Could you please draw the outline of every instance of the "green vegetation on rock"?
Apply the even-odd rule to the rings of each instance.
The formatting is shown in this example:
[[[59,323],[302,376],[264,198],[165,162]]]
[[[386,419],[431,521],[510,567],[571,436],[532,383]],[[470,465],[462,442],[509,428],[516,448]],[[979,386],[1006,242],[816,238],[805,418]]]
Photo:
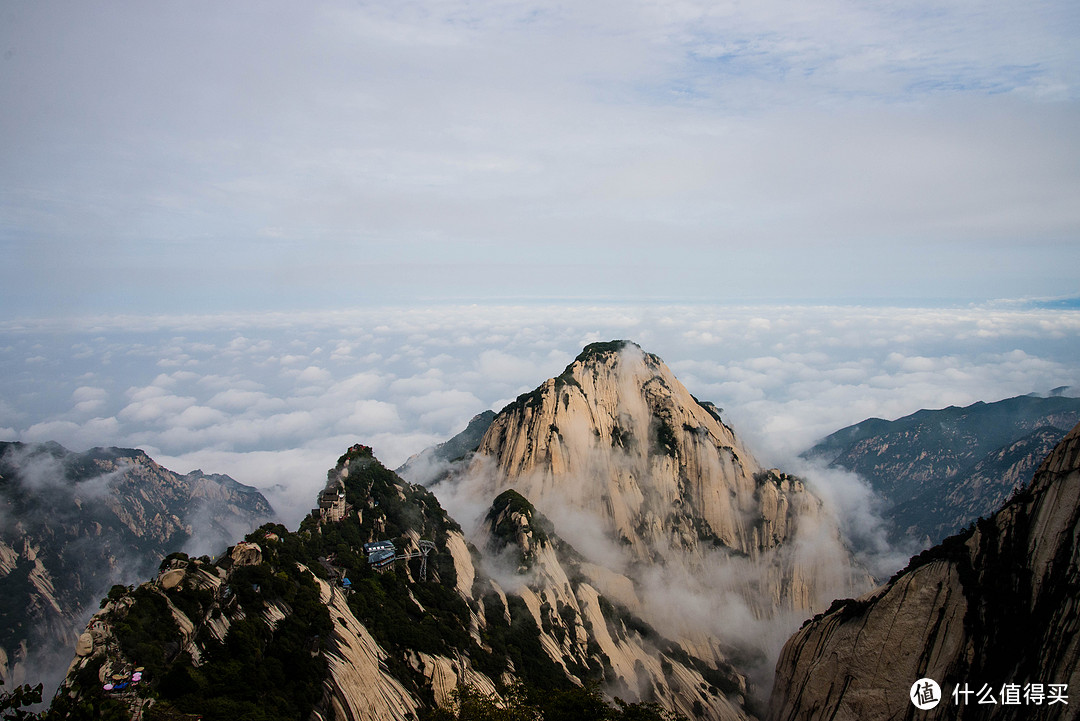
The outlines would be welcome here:
[[[518,684],[507,689],[502,700],[466,685],[452,692],[452,707],[442,707],[421,717],[423,721],[580,721],[585,718],[591,721],[684,721],[684,717],[666,710],[655,703],[628,703],[618,698],[609,704],[595,685],[576,686],[555,690],[539,688],[526,684]]]

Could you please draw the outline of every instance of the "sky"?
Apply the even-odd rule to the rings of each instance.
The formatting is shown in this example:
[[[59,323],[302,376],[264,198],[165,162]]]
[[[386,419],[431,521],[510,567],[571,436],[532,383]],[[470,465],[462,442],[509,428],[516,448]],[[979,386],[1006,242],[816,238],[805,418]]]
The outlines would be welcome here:
[[[56,440],[78,450],[97,445],[139,446],[179,473],[200,466],[267,489],[278,506],[300,514],[344,447],[366,441],[391,466],[560,371],[588,341],[627,337],[665,358],[694,395],[717,402],[765,461],[782,463],[824,434],[860,420],[1080,384],[1076,269],[1080,263],[1080,6],[1070,0],[890,2],[527,1],[70,3],[6,2],[0,10],[0,396],[0,437],[15,440]]]
[[[1070,0],[861,2],[529,1],[69,3],[7,2],[0,11],[0,158],[0,304],[8,317],[45,318],[100,313],[199,313],[313,310],[408,304],[637,301],[738,303],[791,302],[913,304],[1077,295],[1080,176],[1080,7]]]

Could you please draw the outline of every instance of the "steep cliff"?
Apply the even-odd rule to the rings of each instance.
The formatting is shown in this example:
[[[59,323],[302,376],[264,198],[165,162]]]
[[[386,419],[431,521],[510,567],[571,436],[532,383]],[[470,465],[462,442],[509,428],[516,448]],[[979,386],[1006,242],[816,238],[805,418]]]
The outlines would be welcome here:
[[[770,534],[760,527],[754,474],[762,469],[714,409],[694,399],[661,360],[627,341],[589,345],[564,372],[502,409],[482,438],[474,465],[479,471],[487,459],[493,460],[499,486],[515,488],[542,507],[556,499],[574,508],[597,508],[609,528],[638,560],[651,562],[667,546],[690,549],[714,542],[742,554],[752,555],[787,537],[787,517],[763,519],[774,524]]]
[[[837,602],[828,612],[813,619],[788,641],[778,662],[769,718],[778,721],[810,719],[1053,719],[1070,717],[1070,706],[1051,702],[1055,690],[1080,688],[1080,574],[1080,425],[1073,428],[1039,467],[1030,486],[1018,491],[996,514],[912,559],[911,564],[884,586],[857,599]],[[920,711],[907,698],[913,683],[926,676],[939,682],[943,699],[935,709]],[[1039,704],[1029,694],[1042,693]]]
[[[258,491],[225,476],[192,472],[182,476],[160,466],[139,449],[97,448],[78,454],[55,444],[0,443],[0,676],[7,682],[48,678],[50,668],[60,670],[66,661],[55,659],[57,650],[71,647],[88,614],[112,584],[144,577],[170,552],[185,546],[198,552],[220,550],[274,516],[273,509]]]

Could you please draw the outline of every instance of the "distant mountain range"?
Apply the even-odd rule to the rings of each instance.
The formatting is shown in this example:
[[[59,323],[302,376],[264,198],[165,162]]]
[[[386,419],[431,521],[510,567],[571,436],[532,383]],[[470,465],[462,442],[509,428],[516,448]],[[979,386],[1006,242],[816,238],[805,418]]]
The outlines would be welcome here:
[[[0,442],[0,675],[6,683],[43,679],[49,670],[57,683],[69,660],[68,655],[85,620],[112,584],[133,582],[153,572],[165,555],[183,548],[199,553],[218,553],[257,526],[275,517],[272,507],[258,491],[226,476],[194,471],[182,476],[159,465],[139,449],[98,448],[76,453],[56,443],[32,444]]]
[[[1080,398],[1065,397],[1059,389],[1049,397],[1021,396],[990,403],[979,402],[969,406],[920,411],[893,421],[873,418],[834,432],[803,455],[861,475],[885,502],[884,516],[892,522],[893,541],[912,539],[927,547],[967,526],[977,518],[992,515],[1016,488],[1029,482],[1037,466],[1074,425],[1080,421]]]

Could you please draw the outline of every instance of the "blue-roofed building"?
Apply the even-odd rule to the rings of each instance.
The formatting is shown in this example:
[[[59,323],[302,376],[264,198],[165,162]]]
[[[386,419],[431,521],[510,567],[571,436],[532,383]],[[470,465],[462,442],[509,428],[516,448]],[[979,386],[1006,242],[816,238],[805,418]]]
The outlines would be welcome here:
[[[389,549],[384,548],[373,550],[368,556],[368,561],[370,566],[378,570],[384,569],[392,564],[396,557],[396,552],[392,547]]]

